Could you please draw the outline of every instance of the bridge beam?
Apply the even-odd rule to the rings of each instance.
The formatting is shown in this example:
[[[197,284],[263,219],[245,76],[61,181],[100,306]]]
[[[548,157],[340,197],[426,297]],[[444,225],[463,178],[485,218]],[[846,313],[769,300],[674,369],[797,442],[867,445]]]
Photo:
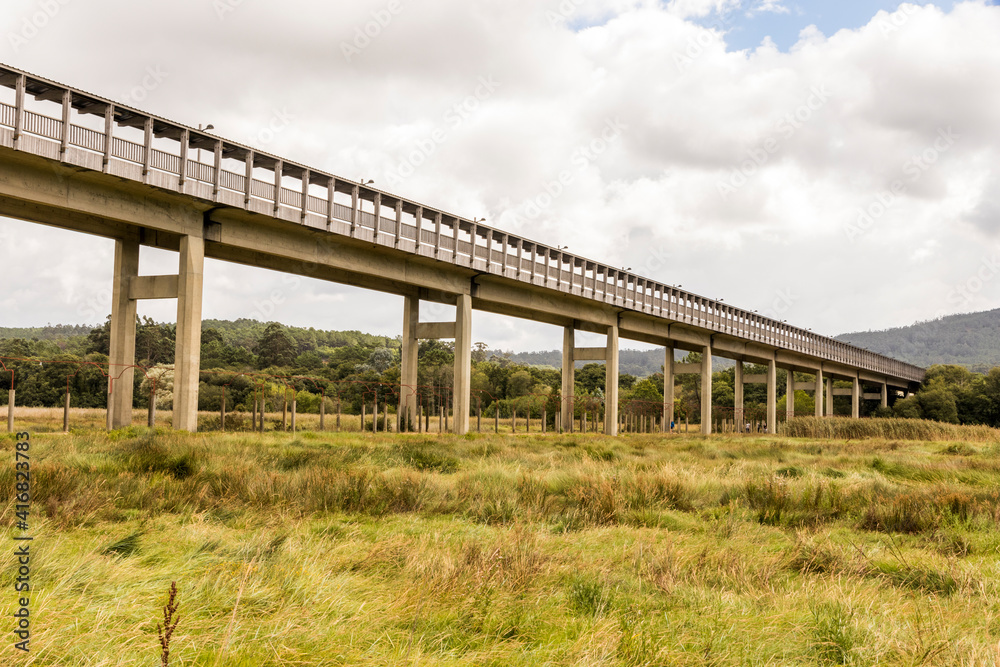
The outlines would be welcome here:
[[[110,328],[110,345],[108,383],[108,429],[116,429],[131,426],[133,400],[137,301],[130,297],[130,283],[138,277],[140,246],[138,240],[116,239],[115,244],[114,277],[112,296],[112,308]]]
[[[180,238],[180,267],[178,283],[178,300],[175,360],[173,421],[174,429],[196,432],[198,424],[198,404],[200,373],[200,358],[205,241],[202,236],[185,235]]]
[[[575,328],[567,325],[564,329],[562,364],[562,394],[560,420],[562,429],[567,432],[572,432],[574,427],[575,360],[574,356],[575,346]]]

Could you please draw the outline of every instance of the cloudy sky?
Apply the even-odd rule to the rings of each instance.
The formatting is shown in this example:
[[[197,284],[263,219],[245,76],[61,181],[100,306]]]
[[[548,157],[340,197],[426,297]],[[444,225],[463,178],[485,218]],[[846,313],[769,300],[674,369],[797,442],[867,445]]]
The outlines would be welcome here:
[[[213,123],[218,134],[352,179],[373,178],[379,187],[548,243],[565,244],[574,252],[828,334],[899,326],[948,314],[1000,307],[1000,45],[1000,6],[987,0],[906,4],[885,1],[725,0],[365,0],[332,3],[315,0],[174,0],[170,3],[111,0],[7,0],[0,24],[0,61],[188,124]],[[0,298],[0,326],[103,322],[111,280],[112,246],[108,241],[11,220],[0,220],[0,259],[6,268]],[[397,335],[401,326],[401,300],[334,284],[288,280],[267,271],[208,262],[204,317],[276,319],[289,324]],[[562,334],[554,328],[476,313],[473,336],[498,349],[556,349]],[[141,273],[176,271],[176,255],[143,250]],[[172,302],[146,303],[139,313],[173,321]],[[281,303],[267,302],[278,289]]]

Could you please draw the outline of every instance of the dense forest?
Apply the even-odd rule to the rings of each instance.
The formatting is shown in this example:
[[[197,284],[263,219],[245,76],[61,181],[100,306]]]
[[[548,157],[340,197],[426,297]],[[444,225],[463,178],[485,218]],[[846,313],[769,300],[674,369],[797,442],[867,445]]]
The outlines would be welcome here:
[[[401,340],[354,331],[327,331],[290,327],[275,322],[206,320],[203,324],[200,410],[218,411],[225,395],[229,410],[249,411],[256,396],[263,396],[276,405],[292,391],[302,412],[318,412],[322,399],[348,413],[358,414],[364,404],[377,399],[394,407],[400,396]],[[95,328],[52,326],[34,329],[0,331],[0,391],[6,391],[14,381],[19,406],[61,406],[68,387],[72,406],[97,408],[106,406],[110,322]],[[880,409],[874,401],[863,401],[862,415],[921,417],[956,423],[1000,426],[1000,367],[981,374],[957,365],[932,365],[922,388],[914,397],[898,400],[890,394],[890,409]],[[551,423],[560,404],[561,372],[553,364],[532,364],[545,358],[491,351],[480,343],[473,349],[472,404],[506,418],[514,411],[541,416],[544,407]],[[175,326],[146,319],[137,320],[134,407],[148,407],[150,399],[168,410],[171,406]],[[423,406],[433,411],[450,404],[454,351],[451,342],[421,341],[419,348],[419,387],[413,389]],[[621,372],[619,380],[621,409],[649,415],[662,414],[663,390],[662,351],[636,355],[657,355],[660,364],[650,373]],[[600,409],[605,393],[604,364],[588,363],[576,369],[576,412]],[[697,423],[700,417],[699,375],[677,375],[675,398],[676,419]],[[717,419],[733,418],[734,370],[732,366],[714,372],[712,400]],[[766,399],[764,384],[745,385],[746,420],[764,420]],[[809,392],[797,391],[794,399],[796,415],[813,415],[815,401]],[[778,370],[778,415],[785,415],[785,370]],[[835,414],[850,414],[850,396],[834,397]],[[747,374],[763,374],[764,367],[747,366]],[[651,360],[644,365],[637,362],[627,368],[648,370]],[[682,361],[699,362],[701,357],[693,352]],[[804,374],[796,380],[807,381],[812,377]]]
[[[835,338],[870,350],[924,367],[936,364],[950,364],[959,365],[981,373],[1000,365],[1000,309],[982,312],[955,315],[902,327],[878,331],[858,332],[840,335]]]
[[[337,402],[344,412],[358,414],[362,403],[378,399],[394,405],[399,396],[401,343],[398,338],[375,336],[356,331],[323,331],[248,320],[229,321],[205,320],[202,332],[200,410],[219,410],[224,392],[230,410],[249,410],[256,394],[276,401],[293,389],[301,412],[317,412],[322,397]],[[83,334],[66,326],[0,331],[0,362],[13,373],[0,372],[0,390],[6,390],[14,380],[19,406],[60,406],[68,386],[73,407],[103,407],[106,403],[110,321]],[[473,353],[473,392],[475,404],[487,411],[497,409],[506,417],[515,409],[539,416],[544,405],[553,416],[559,401],[560,374],[559,370],[514,362],[507,354],[490,351],[479,343]],[[149,318],[137,321],[136,344],[137,373],[133,405],[145,408],[151,399],[164,408],[170,408],[175,325],[152,322]],[[414,388],[424,405],[434,410],[451,401],[453,344],[441,341],[422,341],[419,347],[419,388]],[[581,410],[604,399],[604,365],[591,364],[577,371],[577,393]],[[662,403],[662,392],[649,392],[652,380],[646,382],[646,393],[636,393],[640,378],[623,372],[619,383],[628,401],[632,395],[654,397]]]

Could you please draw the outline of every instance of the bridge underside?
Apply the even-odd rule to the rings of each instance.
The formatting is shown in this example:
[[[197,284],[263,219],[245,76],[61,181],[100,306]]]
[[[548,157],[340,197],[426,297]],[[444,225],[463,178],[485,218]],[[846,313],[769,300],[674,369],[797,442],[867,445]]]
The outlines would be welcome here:
[[[178,297],[179,336],[176,387],[181,399],[174,426],[194,431],[196,424],[203,260],[210,258],[258,267],[399,295],[407,298],[409,317],[419,323],[420,300],[459,305],[458,320],[451,336],[456,339],[456,349],[472,347],[464,311],[474,309],[561,326],[567,331],[564,355],[572,362],[572,332],[578,330],[607,334],[608,387],[617,387],[617,341],[619,337],[666,347],[671,361],[673,348],[715,356],[815,375],[817,396],[822,396],[822,377],[854,382],[854,414],[860,399],[859,383],[879,384],[884,405],[887,388],[911,390],[915,384],[901,379],[683,323],[534,284],[518,275],[500,276],[338,234],[306,224],[296,224],[264,214],[210,202],[191,196],[0,146],[0,215],[117,240],[112,363],[126,367],[134,364],[134,330],[122,319],[134,318],[134,302],[141,298]],[[137,275],[139,244],[182,253],[180,275],[160,281],[158,289]],[[468,430],[468,355],[457,355],[455,375],[457,432]],[[711,429],[711,363],[701,369],[709,412],[703,414],[703,428]],[[131,413],[122,402],[111,417],[114,427],[126,424]],[[768,429],[774,431],[774,377],[768,377],[769,412]],[[125,369],[115,391],[131,394],[131,370]],[[616,433],[617,421],[608,394],[607,432]],[[404,333],[404,358],[415,334],[411,326]],[[663,409],[666,424],[672,412],[672,401]],[[571,405],[564,381],[564,403]],[[672,384],[673,370],[665,374]]]

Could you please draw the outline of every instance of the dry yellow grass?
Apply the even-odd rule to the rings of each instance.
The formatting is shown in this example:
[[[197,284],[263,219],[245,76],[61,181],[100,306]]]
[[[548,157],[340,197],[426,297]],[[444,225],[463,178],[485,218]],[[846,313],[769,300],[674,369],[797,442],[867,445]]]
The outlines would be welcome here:
[[[0,644],[0,664],[111,667],[157,664],[156,625],[170,581],[178,581],[181,619],[172,649],[174,665],[484,664],[489,665],[767,665],[995,665],[1000,637],[997,572],[1000,567],[1000,463],[997,446],[986,443],[750,437],[457,436],[290,433],[184,434],[138,428],[103,434],[103,411],[91,414],[93,428],[58,434],[61,412],[21,415],[35,426],[33,440],[34,632],[30,657]],[[13,609],[11,548],[4,556],[0,616],[9,619]],[[0,522],[13,533],[13,506],[7,494]],[[0,435],[0,451],[13,463],[13,439]],[[0,488],[12,488],[11,466],[0,466]]]

